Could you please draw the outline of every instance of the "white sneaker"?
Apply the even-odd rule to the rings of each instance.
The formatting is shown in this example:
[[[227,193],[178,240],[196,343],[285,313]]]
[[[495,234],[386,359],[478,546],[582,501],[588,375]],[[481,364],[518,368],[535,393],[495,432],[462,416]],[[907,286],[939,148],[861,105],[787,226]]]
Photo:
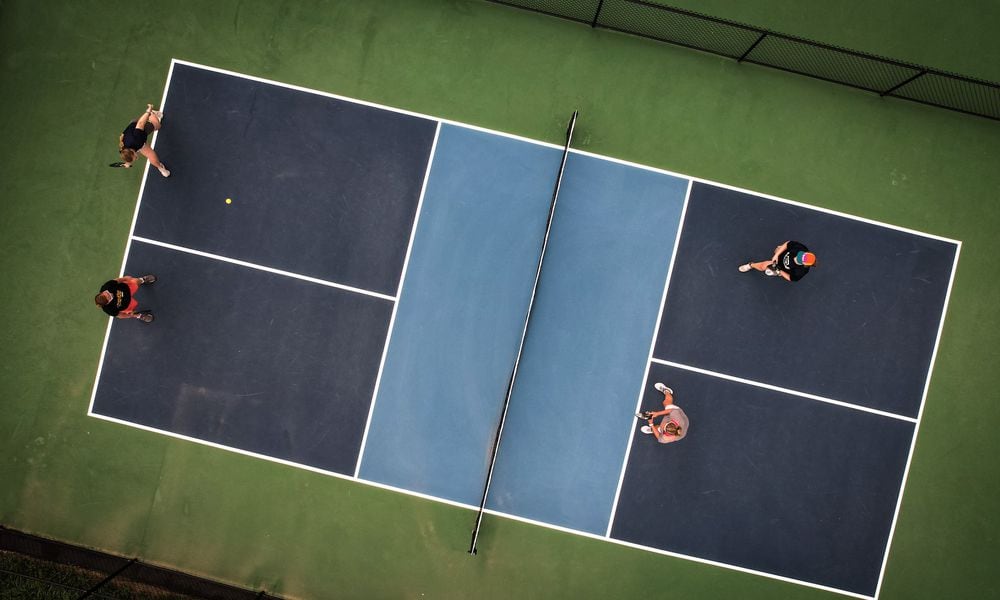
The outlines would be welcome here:
[[[668,393],[673,396],[673,390],[662,383],[657,382],[653,388],[662,393]]]
[[[750,263],[745,263],[747,264],[740,265],[738,269],[740,273],[741,272],[744,273],[748,272],[752,268]]]
[[[641,432],[645,434],[652,434],[652,428],[648,425],[643,425],[640,429]]]
[[[778,271],[770,268],[766,268],[765,271],[765,275],[773,277],[778,275]]]
[[[160,173],[164,178],[169,177],[171,173],[170,172],[165,166],[159,166],[161,167],[157,167]]]

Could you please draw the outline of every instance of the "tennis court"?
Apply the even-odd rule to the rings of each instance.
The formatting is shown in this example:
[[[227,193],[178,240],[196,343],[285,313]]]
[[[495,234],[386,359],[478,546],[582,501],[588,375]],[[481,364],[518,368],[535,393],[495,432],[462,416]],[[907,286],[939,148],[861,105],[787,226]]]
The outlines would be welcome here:
[[[170,120],[155,142],[159,155],[172,157],[173,178],[144,178],[123,272],[158,274],[159,281],[139,297],[158,314],[154,327],[112,321],[90,411],[93,416],[466,508],[477,510],[512,367],[521,350],[521,321],[533,305],[486,504],[488,514],[861,597],[877,596],[958,256],[959,242],[571,149],[562,172],[563,147],[183,62],[173,61],[162,104]],[[795,286],[735,270],[748,257],[793,233],[831,259]],[[634,412],[658,404],[655,381],[666,381],[693,420],[685,441],[664,447],[636,430]],[[537,290],[533,280],[556,173],[562,173],[561,185]],[[872,268],[862,277],[846,277],[873,256],[892,257],[892,269]],[[874,336],[883,346],[857,351],[858,336]],[[218,140],[228,151],[220,156],[198,140]]]
[[[616,32],[606,19],[648,10],[629,0],[605,1],[599,28],[481,0],[282,3],[231,0],[142,8],[120,2],[10,2],[0,4],[0,190],[0,264],[5,275],[0,424],[0,526],[132,559],[284,598],[726,598],[995,598],[1000,403],[995,402],[999,264],[995,259],[1000,140],[995,122]],[[960,6],[849,1],[835,6],[675,1],[677,7],[835,46],[990,81],[1000,80],[1000,15],[989,1]],[[468,549],[527,307],[569,116],[579,112],[474,555]],[[152,102],[166,114],[155,146],[173,175],[110,167],[122,128]],[[161,278],[137,295],[157,320],[109,322],[92,300],[100,284],[122,271],[140,276],[147,268]],[[819,266],[794,285],[736,269],[791,236],[818,254]],[[664,446],[638,431],[634,412],[660,407],[657,381],[670,385],[691,422],[687,438]],[[570,4],[593,15],[591,1]]]

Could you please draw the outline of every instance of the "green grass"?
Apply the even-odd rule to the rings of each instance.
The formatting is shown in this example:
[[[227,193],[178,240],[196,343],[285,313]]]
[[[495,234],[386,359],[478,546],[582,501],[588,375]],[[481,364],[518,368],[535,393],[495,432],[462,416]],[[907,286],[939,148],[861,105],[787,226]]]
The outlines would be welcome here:
[[[993,509],[1000,494],[997,377],[999,262],[991,255],[1000,221],[1000,123],[869,95],[849,89],[475,0],[283,2],[187,1],[155,6],[120,2],[2,2],[0,9],[0,272],[4,273],[0,393],[0,521],[7,526],[148,560],[242,585],[302,598],[575,598],[638,597],[668,579],[672,596],[688,598],[827,598],[832,594],[496,518],[487,518],[477,558],[465,554],[472,521],[470,512],[85,417],[107,320],[90,303],[97,286],[119,269],[138,190],[140,172],[108,169],[119,130],[148,101],[158,103],[171,56],[558,143],[569,111],[582,111],[575,147],[962,240],[964,244],[948,316],[886,575],[882,598],[990,597],[1000,594],[995,572],[1000,525]],[[930,2],[844,2],[832,7],[713,0],[679,5],[797,35],[985,77],[1000,78],[997,7],[984,0],[950,8]]]

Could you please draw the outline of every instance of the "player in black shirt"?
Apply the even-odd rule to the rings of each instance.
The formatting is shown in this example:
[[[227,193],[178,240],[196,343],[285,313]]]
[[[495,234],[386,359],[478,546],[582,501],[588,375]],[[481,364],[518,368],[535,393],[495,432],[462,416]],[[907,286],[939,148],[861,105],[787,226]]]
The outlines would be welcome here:
[[[152,104],[147,104],[147,109],[138,119],[130,123],[125,129],[119,139],[119,151],[123,162],[122,166],[130,168],[136,157],[137,152],[146,157],[152,165],[158,169],[162,176],[169,177],[170,173],[159,159],[155,151],[148,145],[147,140],[149,134],[161,128],[162,112],[153,110]]]
[[[135,318],[147,323],[152,322],[154,317],[151,311],[136,311],[138,303],[135,295],[141,285],[154,283],[157,279],[154,275],[146,275],[140,278],[126,276],[106,282],[95,297],[95,304],[110,316],[123,319]]]
[[[774,256],[769,261],[749,262],[738,267],[740,272],[747,272],[752,269],[762,272],[768,276],[778,276],[788,281],[794,282],[799,280],[809,272],[810,268],[816,265],[816,256],[804,245],[800,242],[789,240],[775,248]]]

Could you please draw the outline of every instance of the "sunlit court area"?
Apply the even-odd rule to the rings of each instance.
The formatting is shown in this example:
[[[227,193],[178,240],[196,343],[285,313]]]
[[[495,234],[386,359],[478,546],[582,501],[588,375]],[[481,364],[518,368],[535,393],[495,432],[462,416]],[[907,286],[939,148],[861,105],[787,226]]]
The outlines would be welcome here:
[[[5,314],[0,431],[0,596],[12,598],[642,598],[993,598],[999,524],[990,511],[1000,490],[996,359],[999,268],[991,244],[999,225],[1000,9],[985,1],[962,7],[881,2],[816,8],[787,3],[589,1],[183,2],[158,11],[114,3],[0,3],[0,151]]]

